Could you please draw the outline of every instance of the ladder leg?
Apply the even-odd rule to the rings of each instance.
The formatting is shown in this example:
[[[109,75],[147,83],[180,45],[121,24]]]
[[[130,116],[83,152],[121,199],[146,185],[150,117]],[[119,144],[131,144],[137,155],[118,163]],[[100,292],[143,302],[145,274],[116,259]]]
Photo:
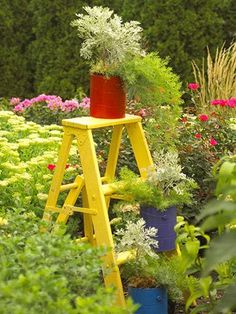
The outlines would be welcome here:
[[[64,204],[62,208],[62,213],[59,214],[57,218],[56,223],[66,223],[69,217],[70,213],[66,212],[63,212],[63,209],[65,205],[71,205],[73,206],[76,202],[77,198],[78,198],[80,193],[82,189],[84,184],[84,180],[81,176],[77,176],[74,182],[78,184],[78,187],[75,189],[71,189],[68,194],[65,200]]]
[[[106,169],[105,174],[105,179],[108,183],[109,182],[114,179],[117,163],[120,145],[122,134],[123,129],[123,125],[118,125],[113,127],[112,139],[111,142],[109,152]],[[107,208],[109,207],[110,199],[110,198],[108,195],[106,198],[106,202]]]
[[[83,213],[84,223],[84,236],[88,239],[89,243],[93,245],[93,247],[96,243],[96,239],[94,239],[94,231],[93,226],[92,219],[91,215]],[[89,207],[88,200],[87,192],[85,186],[82,191],[82,195],[83,207]]]
[[[50,222],[51,218],[50,209],[46,209],[52,207],[56,207],[57,202],[60,190],[61,183],[63,179],[65,168],[69,153],[72,141],[72,135],[68,135],[65,131],[64,133],[61,146],[58,157],[58,160],[55,168],[55,172],[52,180],[51,187],[49,191],[48,197],[43,217],[43,220],[46,221]]]
[[[105,246],[109,249],[103,259],[104,265],[103,267],[104,279],[106,286],[115,286],[117,295],[117,303],[122,306],[125,306],[125,302],[119,269],[117,265],[115,256],[113,239],[104,195],[102,191],[100,175],[91,130],[83,130],[79,129],[77,134],[80,157],[84,175],[85,183],[88,198],[89,208],[97,208],[98,214],[92,217],[96,240],[98,246]],[[78,140],[83,137],[83,141]]]
[[[147,176],[147,172],[146,169],[153,166],[153,162],[147,143],[141,123],[142,122],[138,122],[134,123],[131,123],[126,125],[127,130],[129,137],[133,150],[135,157],[140,173],[141,177],[145,178]]]

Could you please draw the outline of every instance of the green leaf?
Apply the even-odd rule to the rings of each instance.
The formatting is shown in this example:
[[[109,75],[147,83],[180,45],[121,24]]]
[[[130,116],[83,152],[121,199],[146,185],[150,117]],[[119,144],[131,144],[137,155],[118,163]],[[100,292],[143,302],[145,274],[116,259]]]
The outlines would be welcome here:
[[[212,241],[210,246],[206,254],[206,258],[204,266],[203,276],[207,274],[212,270],[213,270],[216,265],[220,263],[223,263],[235,257],[236,257],[236,248],[235,244],[236,240],[236,230],[232,230],[224,234],[219,238],[215,240]]]
[[[220,213],[214,216],[210,217],[207,218],[201,226],[204,231],[209,230],[215,229],[219,227],[224,226],[231,223],[232,222],[236,219],[236,210],[231,212],[226,212]]]
[[[220,301],[213,310],[214,312],[215,313],[226,314],[230,312],[231,311],[236,310],[236,284],[233,284],[226,288],[224,295]]]
[[[205,208],[200,214],[197,218],[197,222],[208,216],[218,213],[223,210],[226,211],[232,211],[236,210],[236,206],[235,203],[227,201],[223,201],[215,200],[208,203],[208,204]]]

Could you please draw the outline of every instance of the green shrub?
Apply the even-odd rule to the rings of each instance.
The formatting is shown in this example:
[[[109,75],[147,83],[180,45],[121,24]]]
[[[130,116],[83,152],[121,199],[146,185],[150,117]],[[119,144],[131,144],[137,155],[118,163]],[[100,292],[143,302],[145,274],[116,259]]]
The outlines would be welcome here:
[[[86,244],[79,244],[74,242],[67,236],[39,232],[40,223],[33,213],[27,212],[4,213],[0,210],[0,234],[1,238],[0,249],[1,258],[0,263],[1,272],[0,275],[0,303],[1,313],[6,314],[10,313],[15,314],[23,313],[26,314],[35,314],[41,312],[46,314],[55,313],[67,314],[106,313],[133,313],[133,305],[129,302],[126,310],[110,305],[114,300],[114,289],[104,289],[100,278],[101,267],[101,257],[105,252],[105,250],[93,248]]]

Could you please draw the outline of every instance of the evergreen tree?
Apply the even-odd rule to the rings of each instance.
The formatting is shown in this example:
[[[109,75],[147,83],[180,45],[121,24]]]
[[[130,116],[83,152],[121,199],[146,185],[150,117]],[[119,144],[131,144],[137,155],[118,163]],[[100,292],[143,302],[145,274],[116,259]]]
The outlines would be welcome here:
[[[83,1],[71,0],[66,1],[60,0],[51,0],[45,1],[32,0],[30,7],[33,18],[33,31],[35,39],[30,46],[31,53],[35,67],[35,88],[38,93],[46,93],[59,95],[64,98],[69,98],[75,96],[77,89],[82,86],[84,89],[88,89],[88,80],[89,78],[88,69],[80,56],[80,41],[77,35],[75,28],[71,27],[70,22],[76,18],[75,13],[82,11],[82,7],[89,3]]]
[[[149,50],[158,51],[161,57],[170,57],[170,64],[177,73],[181,75],[182,79],[190,80],[192,71],[191,60],[201,61],[206,51],[207,46],[214,50],[217,46],[221,46],[224,41],[223,27],[224,23],[223,18],[217,13],[220,9],[225,7],[225,3],[220,0],[159,0],[155,1],[149,0],[136,0],[134,1],[124,0],[122,10],[122,14],[127,20],[131,19],[135,19],[140,21],[145,31],[146,39],[145,43]]]
[[[2,0],[0,7],[0,35],[1,40],[0,45],[0,97],[6,97],[17,96],[21,97],[30,96],[33,91],[33,84],[32,86],[33,75],[28,57],[27,50],[29,43],[32,39],[31,30],[31,19],[28,13],[28,0],[10,0],[12,1]]]

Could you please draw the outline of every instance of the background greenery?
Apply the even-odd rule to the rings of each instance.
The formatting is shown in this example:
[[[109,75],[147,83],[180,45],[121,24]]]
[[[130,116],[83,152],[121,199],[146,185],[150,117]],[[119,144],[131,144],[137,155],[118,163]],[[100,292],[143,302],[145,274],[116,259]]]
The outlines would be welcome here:
[[[233,18],[236,8],[236,2],[232,0],[188,0],[160,0],[156,1],[146,0],[123,1],[119,0],[112,1],[108,0],[79,1],[45,0],[41,1],[33,0],[14,0],[10,1],[2,0],[0,11],[1,44],[0,49],[0,96],[5,97],[18,96],[24,98],[44,92],[45,93],[57,94],[64,98],[74,97],[80,86],[88,93],[88,67],[81,58],[79,53],[80,42],[75,29],[70,26],[70,22],[75,18],[75,12],[82,12],[83,5],[99,5],[108,6],[127,21],[132,19],[140,21],[143,28],[145,37],[142,45],[150,51],[158,51],[161,57],[170,57],[170,65],[185,82],[192,79],[191,62],[192,58],[199,63],[206,52],[207,45],[213,51],[224,42],[229,45],[236,33],[236,28]]]

